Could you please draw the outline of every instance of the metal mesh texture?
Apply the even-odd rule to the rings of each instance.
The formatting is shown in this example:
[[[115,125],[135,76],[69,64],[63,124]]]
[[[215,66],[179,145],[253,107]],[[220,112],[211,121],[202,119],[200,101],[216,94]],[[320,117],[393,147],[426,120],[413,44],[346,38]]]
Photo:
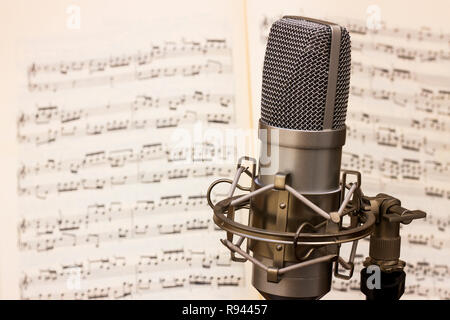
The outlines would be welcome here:
[[[270,31],[265,57],[263,72],[262,95],[261,117],[264,122],[272,126],[290,129],[317,131],[323,130],[323,124],[327,91],[329,58],[331,45],[331,30],[329,26],[304,20],[289,18],[282,18],[273,24]],[[345,125],[345,121],[349,90],[351,57],[350,56],[350,38],[346,29],[342,27],[341,41],[333,123],[333,129],[342,129]]]

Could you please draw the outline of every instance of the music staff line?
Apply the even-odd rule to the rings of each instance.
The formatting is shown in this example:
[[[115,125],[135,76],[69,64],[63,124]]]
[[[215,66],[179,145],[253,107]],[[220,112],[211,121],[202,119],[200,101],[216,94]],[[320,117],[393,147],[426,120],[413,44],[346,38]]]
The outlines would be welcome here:
[[[98,203],[88,205],[85,213],[62,214],[60,210],[57,217],[35,218],[21,218],[18,228],[19,235],[24,235],[31,233],[36,236],[43,235],[56,231],[63,232],[77,230],[83,227],[87,228],[92,224],[107,222],[113,222],[123,220],[130,220],[131,223],[135,218],[143,218],[160,214],[192,211],[199,210],[208,210],[206,196],[202,194],[184,197],[179,194],[162,196],[157,200],[138,200],[133,205],[115,201],[108,204]]]
[[[198,55],[218,55],[231,56],[231,49],[227,44],[226,39],[205,39],[203,42],[189,41],[182,39],[180,43],[174,42],[165,42],[159,45],[154,44],[150,45],[150,49],[145,49],[134,54],[129,54],[115,55],[108,57],[74,61],[68,62],[68,61],[50,64],[46,64],[34,63],[29,66],[28,71],[28,77],[31,78],[41,74],[57,73],[62,75],[66,75],[72,72],[77,72],[86,71],[90,74],[97,72],[124,67],[129,67],[133,65],[140,66],[151,64],[153,61],[162,59],[180,57],[190,57]]]
[[[419,111],[428,114],[433,114],[440,117],[445,116],[450,116],[450,91],[440,90],[436,93],[431,89],[425,88],[421,89],[420,93],[416,93],[410,94],[381,89],[374,89],[355,86],[350,86],[350,92],[351,96],[362,98],[368,98],[376,100],[389,101],[396,105],[403,107],[412,107],[413,111]]]
[[[364,119],[358,118],[360,119],[353,119],[352,123],[347,126],[347,138],[356,140],[364,143],[369,142],[373,142],[378,145],[393,148],[397,148],[419,153],[419,151],[432,156],[438,151],[444,152],[450,150],[449,143],[439,140],[438,136],[430,137],[423,133],[412,128],[397,128],[392,125],[379,125],[369,126]]]
[[[224,161],[231,159],[236,151],[231,147],[226,146],[216,149],[214,145],[206,143],[184,148],[169,149],[162,144],[158,144],[144,145],[140,151],[135,152],[131,149],[114,150],[109,152],[99,151],[88,153],[83,157],[76,159],[69,159],[61,161],[49,159],[44,163],[37,163],[33,165],[23,165],[19,168],[18,175],[20,180],[24,179],[29,176],[34,176],[42,174],[64,172],[77,174],[84,169],[103,167],[121,168],[127,165],[141,164],[147,161],[153,161],[159,159],[172,163],[179,161],[192,163],[201,162],[209,162],[219,157]],[[378,159],[366,154],[361,155],[343,151],[343,166],[353,167],[367,174],[378,175],[394,179],[425,181],[431,179],[447,181],[450,177],[450,162],[441,162],[437,160],[427,160],[423,161],[413,158],[390,159],[386,157]],[[173,179],[179,175],[184,176],[191,171],[180,169],[176,171],[167,171],[167,177]],[[380,136],[378,140],[380,144],[385,145],[389,143]],[[160,173],[154,181],[159,182],[164,175]]]
[[[63,126],[59,129],[50,129],[35,133],[19,133],[18,139],[21,144],[30,143],[36,144],[37,146],[52,143],[60,139],[75,138],[90,136],[109,134],[120,131],[150,129],[159,129],[176,128],[183,124],[195,123],[196,121],[201,120],[214,125],[226,125],[230,123],[232,119],[231,113],[200,113],[188,111],[180,115],[164,118],[154,118],[135,120],[128,119],[122,120],[114,120],[92,124],[88,122],[83,129],[76,125],[67,128]],[[349,114],[354,121],[348,127],[348,137],[359,139],[365,142],[366,140],[375,141],[379,144],[387,143],[390,147],[399,147],[414,151],[424,150],[428,154],[433,155],[436,150],[449,150],[449,145],[445,142],[443,142],[435,137],[428,137],[415,129],[420,126],[429,126],[443,128],[444,124],[438,120],[434,119],[419,121],[411,120],[412,128],[405,128],[401,131],[389,125],[384,126],[371,123],[379,128],[368,128],[367,125],[369,117],[375,118],[375,116],[367,116],[367,113],[362,113],[360,116],[354,117],[355,112]],[[383,142],[379,141],[385,137],[390,141]],[[410,134],[406,134],[408,130],[415,133]]]
[[[52,234],[76,231],[83,228],[87,229],[92,225],[99,223],[113,223],[126,220],[126,224],[132,224],[135,219],[140,219],[162,214],[186,212],[192,212],[198,210],[205,211],[209,210],[206,204],[206,195],[194,195],[186,197],[179,195],[162,196],[159,200],[138,200],[133,204],[121,203],[123,202],[97,203],[88,205],[85,213],[74,212],[67,214],[62,214],[59,209],[58,216],[39,218],[25,217],[21,219],[18,225],[18,232],[20,237],[28,237],[29,235],[36,237]],[[436,217],[430,214],[422,224],[432,227],[436,227],[438,232],[445,232],[450,223],[450,218]],[[220,197],[216,196],[212,199],[215,203]],[[415,239],[420,242],[422,239]]]
[[[147,278],[139,277],[139,275],[147,272],[151,272],[154,265],[161,261],[166,266],[179,268],[187,264],[192,265],[192,255],[186,255],[184,250],[182,249],[172,253],[166,258],[155,255],[140,256],[137,264],[128,264],[125,257],[102,258],[97,260],[88,261],[86,264],[82,263],[75,263],[71,265],[62,265],[58,267],[52,267],[40,269],[35,275],[24,274],[21,280],[20,289],[24,294],[29,288],[50,282],[61,282],[67,280],[75,274],[84,280],[91,276],[97,271],[100,278],[109,277],[113,278],[119,276],[126,277],[134,274],[138,275],[137,280],[137,288],[144,286],[148,290],[150,285],[158,283],[160,284],[155,286],[161,288],[175,288],[180,282],[173,279],[166,282],[167,276]],[[418,261],[415,263],[409,263],[405,266],[408,273],[415,277],[415,284],[406,289],[405,295],[417,293],[424,295],[430,292],[424,292],[417,292],[417,289],[428,288],[420,283],[432,282],[442,283],[448,274],[448,265],[431,264],[425,261]],[[350,282],[334,279],[332,283],[333,287],[339,291],[344,292],[350,290],[360,291],[358,279],[351,279]],[[213,256],[209,256],[209,263],[204,266],[206,255],[199,253],[198,258],[202,268],[208,269],[215,266],[221,266],[225,264],[218,264],[219,255]],[[203,274],[203,277],[191,275],[189,277],[189,283],[196,282],[197,284],[212,285],[215,276],[207,276]],[[439,297],[449,297],[450,292],[447,287],[434,284],[431,288]],[[354,274],[359,274],[360,269],[362,269],[362,255],[358,254],[355,261],[355,270]],[[91,263],[97,267],[93,273],[91,270]],[[97,297],[94,293],[91,298]],[[224,280],[229,277],[224,276]],[[230,280],[235,278],[230,276]]]
[[[200,75],[219,74],[231,74],[232,70],[231,64],[215,60],[207,60],[207,62],[187,65],[172,66],[157,68],[150,68],[146,69],[101,76],[91,76],[69,80],[62,80],[50,82],[34,82],[30,79],[28,83],[28,90],[31,92],[51,91],[55,92],[61,90],[65,90],[79,88],[86,88],[100,86],[105,86],[114,87],[114,83],[123,83],[135,81],[140,81],[158,78],[166,78],[178,76],[187,77],[191,77]]]
[[[119,168],[133,164],[140,165],[148,161],[163,160],[169,163],[183,162],[194,163],[199,162],[203,163],[215,160],[220,160],[225,161],[234,157],[236,152],[236,147],[228,145],[216,145],[210,142],[194,143],[190,146],[184,147],[174,146],[170,143],[155,142],[143,145],[135,150],[131,148],[112,150],[98,150],[86,153],[80,157],[61,160],[57,160],[50,158],[41,163],[27,164],[22,163],[18,171],[18,179],[22,180],[28,177],[43,174],[63,172],[68,172],[76,174],[85,169],[102,167]]]
[[[175,128],[185,124],[191,124],[200,121],[210,124],[221,125],[228,125],[232,120],[232,112],[213,113],[209,112],[200,112],[188,110],[183,112],[179,112],[172,116],[160,118],[151,118],[133,119],[131,114],[128,118],[121,118],[108,121],[91,123],[87,121],[84,128],[76,125],[68,126],[62,126],[58,129],[54,129],[50,128],[36,133],[18,133],[18,139],[19,143],[34,143],[38,146],[44,144],[49,144],[54,142],[59,139],[74,138],[78,138],[86,136],[91,136],[109,134],[121,131],[133,130],[156,129],[162,129]]]
[[[135,210],[131,210],[127,213],[120,213],[114,219],[114,221],[125,218],[127,214],[130,216],[130,227],[121,226],[111,231],[97,232],[89,230],[89,224],[85,223],[89,218],[87,217],[76,219],[48,219],[46,224],[41,225],[41,220],[32,220],[28,222],[24,219],[19,226],[19,249],[23,251],[30,251],[34,250],[38,252],[49,251],[59,248],[74,246],[93,245],[98,248],[101,243],[113,241],[120,241],[132,239],[145,239],[151,237],[189,233],[199,231],[206,232],[221,231],[210,218],[190,218],[180,219],[175,223],[160,223],[155,226],[144,222],[139,223],[134,218]],[[409,245],[426,246],[440,250],[450,248],[450,240],[441,236],[406,233],[403,237]],[[27,234],[26,230],[34,222],[36,234],[32,236]],[[103,215],[102,220],[107,219]],[[108,221],[113,222],[111,217]],[[99,222],[96,218],[94,223]],[[146,217],[144,213],[141,217]]]
[[[446,177],[448,174],[448,163],[444,164],[437,161],[426,161],[423,165],[419,160],[413,159],[409,159],[395,160],[387,158],[383,158],[380,162],[369,155],[359,155],[348,152],[343,152],[342,167],[356,169],[368,174],[368,179],[372,176],[382,177],[392,182],[399,181],[410,181],[409,187],[411,190],[420,189],[422,194],[432,197],[442,198],[446,197],[450,199],[450,190],[442,189],[433,182],[440,180],[447,181]],[[116,175],[112,174],[103,178],[81,179],[75,179],[64,182],[57,182],[44,185],[39,185],[19,186],[18,194],[22,196],[34,196],[38,199],[46,199],[48,195],[55,194],[62,194],[66,192],[76,192],[84,190],[102,190],[108,187],[112,188],[118,186],[126,184],[149,183],[158,183],[165,179],[169,180],[180,179],[184,179],[190,177],[207,177],[217,174],[225,176],[230,176],[232,171],[233,164],[219,166],[213,166],[197,170],[186,167],[164,171],[143,171],[136,175]],[[422,181],[429,181],[425,186]],[[430,176],[426,172],[430,172]]]
[[[19,134],[18,140],[22,143],[30,143],[34,142],[38,145],[55,142],[58,138],[76,137],[105,134],[125,130],[133,130],[153,128],[160,129],[177,127],[183,123],[192,123],[200,119],[206,120],[206,122],[216,124],[229,124],[232,116],[228,113],[214,114],[209,113],[203,114],[198,114],[195,112],[186,112],[182,115],[179,115],[168,118],[144,119],[131,121],[127,119],[119,121],[116,120],[108,121],[104,124],[99,124],[91,125],[87,122],[85,130],[80,131],[76,125],[69,129],[50,129],[46,132],[25,134]],[[349,138],[353,137],[365,141],[367,138],[380,144],[385,144],[392,147],[399,147],[414,151],[420,151],[422,148],[427,154],[432,154],[437,150],[446,150],[450,148],[447,143],[439,141],[435,138],[428,138],[416,132],[410,136],[396,130],[397,129],[389,127],[367,128],[368,116],[363,114],[355,118],[363,125],[359,126],[355,120],[353,123],[353,127],[349,127],[348,134]],[[430,123],[430,126],[437,126],[442,127],[442,122],[437,125],[435,119],[421,122],[412,120],[413,127],[408,130],[413,130],[425,123]],[[350,116],[355,115],[352,112]]]
[[[38,275],[32,276],[26,275],[22,278],[21,289],[27,289],[30,284],[36,283],[57,282],[63,280],[65,276],[70,277],[75,269],[81,279],[85,280],[89,277],[98,275],[103,277],[126,276],[128,273],[141,275],[146,272],[151,273],[157,265],[161,264],[178,269],[184,266],[192,267],[193,263],[192,255],[186,255],[183,249],[171,251],[168,255],[159,256],[154,254],[140,257],[137,264],[129,266],[124,258],[116,258],[112,260],[108,258],[104,258],[96,260],[92,260],[92,264],[99,264],[93,273],[90,264],[76,263],[69,265],[65,265],[58,269],[52,268],[40,268]],[[407,266],[411,274],[415,276],[417,280],[422,281],[428,277],[442,281],[449,273],[448,267],[444,265],[430,265],[429,263],[420,261],[415,264],[409,263]],[[200,253],[195,266],[205,269],[211,269],[212,266],[230,266],[229,260],[222,260],[220,255],[207,256]],[[361,263],[356,262],[356,269],[362,268]],[[151,283],[150,278],[147,284]]]
[[[163,253],[153,253],[138,255],[137,257],[117,256],[110,257],[110,256],[85,260],[67,264],[61,264],[57,266],[41,267],[36,270],[31,270],[23,275],[21,282],[21,287],[26,289],[32,286],[46,285],[50,283],[55,284],[67,281],[67,279],[75,274],[79,276],[81,280],[100,279],[118,277],[133,276],[136,274],[166,272],[166,271],[181,270],[187,268],[210,269],[216,267],[232,267],[232,262],[228,252],[216,250],[212,252],[198,251],[181,248],[179,249],[161,250]]]
[[[450,46],[450,34],[436,31],[424,26],[415,29],[400,27],[388,27],[382,20],[378,28],[368,28],[365,20],[351,19],[342,19],[342,17],[334,17],[332,18],[325,18],[325,20],[339,22],[347,28],[350,34],[365,36],[375,35],[378,36],[383,36],[395,38],[406,39],[409,41],[417,41],[421,42],[426,41],[430,42],[443,43],[447,42]],[[271,17],[265,15],[260,24],[261,39],[265,44],[267,41],[269,29],[274,22],[282,17],[282,15]]]
[[[190,177],[207,177],[216,174],[227,176],[231,175],[233,164],[226,164],[219,166],[208,166],[197,170],[186,166],[176,169],[149,171],[143,170],[135,175],[111,175],[103,177],[96,177],[88,179],[75,179],[64,182],[56,182],[45,185],[38,184],[26,186],[19,185],[18,192],[20,196],[34,196],[39,199],[46,199],[49,194],[59,194],[84,190],[100,190],[110,187],[114,187],[126,184],[149,183],[158,183],[163,180],[184,179]],[[439,180],[447,181],[446,176],[448,175],[449,167],[448,163],[426,160],[423,164],[420,160],[406,158],[401,160],[385,158],[378,160],[368,155],[358,155],[353,153],[343,152],[342,168],[350,167],[371,175],[383,177],[392,181],[400,180],[420,183],[416,187],[422,188],[425,195],[436,197],[445,197],[450,198],[450,190],[441,189],[433,182]],[[117,157],[118,161],[109,162],[112,167],[125,165],[126,157]],[[91,163],[98,163],[99,158],[101,163],[105,163],[105,157],[102,155]],[[72,172],[78,173],[79,167],[72,165]],[[60,171],[57,167],[53,168],[49,167],[50,171]],[[429,185],[424,185],[419,181],[428,181]],[[80,163],[86,163],[85,159],[80,159]],[[414,184],[410,184],[410,188],[414,188]],[[137,156],[129,159],[137,159]]]
[[[215,225],[211,218],[186,218],[180,219],[175,223],[170,222],[153,225],[148,223],[139,223],[133,222],[130,227],[121,226],[109,231],[94,232],[89,230],[77,229],[75,227],[68,231],[58,232],[54,229],[47,230],[45,234],[41,234],[35,237],[26,237],[26,239],[21,239],[24,237],[19,237],[18,246],[20,251],[25,251],[48,252],[60,248],[91,245],[98,249],[102,243],[141,239],[146,239],[163,236],[184,234],[189,233],[205,234],[205,232],[223,232],[220,228]]]
[[[54,104],[50,104],[36,107],[36,111],[31,113],[21,112],[17,121],[19,128],[23,128],[28,124],[44,125],[56,123],[62,125],[66,123],[87,119],[93,116],[101,116],[119,113],[136,112],[140,110],[157,109],[167,109],[171,111],[177,111],[179,107],[185,107],[193,104],[197,105],[202,104],[218,104],[222,107],[227,108],[234,102],[234,96],[227,94],[211,93],[200,91],[194,91],[193,93],[164,97],[145,95],[137,95],[135,99],[129,102],[117,103],[110,103],[99,106],[91,106],[80,108],[62,108]]]
[[[72,263],[46,267],[41,267],[38,269],[24,274],[21,280],[21,287],[25,289],[31,286],[52,283],[60,283],[65,281],[76,273],[82,280],[108,278],[153,272],[158,272],[157,267],[163,265],[164,271],[188,268],[195,268],[210,269],[214,267],[218,267],[231,266],[233,263],[228,252],[221,251],[207,252],[181,248],[170,250],[162,250],[162,253],[155,253],[140,255],[132,259],[123,256],[103,257],[96,259],[89,259]],[[433,264],[423,260],[413,262],[408,262],[405,267],[407,272],[418,281],[422,281],[428,278],[432,278],[438,281],[444,281],[449,274],[449,267],[444,264]],[[357,254],[355,261],[355,270],[354,274],[359,274],[363,267],[363,254]]]
[[[416,83],[423,83],[423,84],[447,87],[450,87],[449,77],[445,75],[436,74],[423,72],[417,72],[406,69],[402,69],[393,67],[380,67],[380,66],[362,63],[363,62],[354,61],[351,65],[351,71],[352,75],[361,75],[368,76],[371,78],[379,78],[388,80],[392,82],[394,81],[401,80],[412,81]]]
[[[443,234],[439,234],[435,236],[434,234],[424,235],[426,234],[415,234],[408,231],[403,230],[402,235],[402,240],[406,245],[413,246],[423,246],[434,249],[439,250],[446,250],[450,248],[450,240]],[[367,242],[369,241],[369,237],[367,237],[362,240]]]
[[[114,286],[92,286],[88,289],[72,290],[67,289],[56,293],[52,291],[28,295],[25,290],[21,290],[22,299],[68,299],[72,300],[85,299],[119,299],[137,297],[147,293],[157,293],[163,290],[186,289],[193,289],[207,286],[213,289],[217,289],[225,287],[244,287],[244,275],[239,275],[240,272],[233,270],[226,272],[222,272],[218,275],[214,274],[206,275],[204,271],[197,271],[193,270],[187,275],[178,275],[151,277],[140,275],[136,275],[135,279],[122,281],[120,285]]]
[[[432,248],[440,250],[445,249],[449,249],[450,247],[450,240],[445,237],[440,237],[433,234],[428,235],[420,234],[415,234],[403,232],[402,236],[404,240],[406,237],[406,242],[410,245],[423,246]]]
[[[400,158],[391,159],[387,157],[376,159],[371,155],[365,154],[360,155],[355,153],[344,151],[342,159],[344,167],[351,167],[370,175],[379,176],[383,176],[391,179],[416,180],[429,180],[429,176],[437,180],[449,181],[450,177],[450,161],[446,163],[443,163],[436,160],[425,160],[423,163],[420,159]]]
[[[450,133],[450,121],[446,121],[438,118],[439,117],[434,118],[430,117],[418,118],[407,119],[403,117],[399,117],[392,115],[386,114],[382,114],[368,113],[365,109],[351,108],[354,110],[348,112],[347,119],[349,119],[367,123],[375,125],[378,124],[389,123],[389,125],[396,125],[404,127],[409,127],[420,130],[428,130],[436,132],[443,132]]]
[[[175,168],[163,170],[159,169],[153,170],[143,170],[137,169],[137,174],[128,174],[108,175],[101,177],[74,179],[62,182],[53,182],[46,184],[34,184],[27,186],[18,185],[18,195],[22,197],[25,196],[35,196],[37,199],[44,200],[50,195],[60,195],[73,192],[102,190],[127,185],[160,183],[165,180],[172,181],[180,180],[191,178],[200,178],[216,176],[225,177],[231,176],[235,166],[231,164],[225,164],[217,166],[184,166],[179,168]]]
[[[424,26],[415,29],[400,27],[389,27],[383,22],[381,22],[380,27],[375,29],[375,28],[370,29],[364,20],[350,19],[345,19],[344,26],[345,24],[351,34],[352,33],[362,35],[371,35],[384,36],[396,38],[406,39],[409,41],[417,41],[421,42],[425,41],[441,43],[447,42],[448,45],[450,45],[450,34],[436,31]]]
[[[417,48],[411,48],[389,44],[377,42],[369,41],[362,41],[356,38],[352,40],[352,50],[361,51],[372,51],[392,55],[400,59],[411,61],[428,62],[435,62],[433,61],[445,62],[450,61],[450,51],[442,50],[425,49]]]
[[[224,64],[219,61],[209,60],[203,64],[195,64],[188,66],[174,66],[162,68],[154,68],[146,70],[129,72],[119,74],[94,77],[89,77],[43,83],[29,81],[28,86],[29,91],[55,91],[67,89],[108,85],[112,87],[116,83],[126,82],[138,80],[146,80],[156,78],[179,76],[194,76],[202,74],[214,74],[231,73],[232,69],[231,64]],[[405,69],[379,67],[374,65],[366,65],[360,62],[353,62],[351,68],[353,74],[362,74],[373,78],[377,76],[391,81],[402,80],[411,80],[416,82],[427,83],[435,85],[444,86],[448,83],[448,77],[439,75],[420,73]]]

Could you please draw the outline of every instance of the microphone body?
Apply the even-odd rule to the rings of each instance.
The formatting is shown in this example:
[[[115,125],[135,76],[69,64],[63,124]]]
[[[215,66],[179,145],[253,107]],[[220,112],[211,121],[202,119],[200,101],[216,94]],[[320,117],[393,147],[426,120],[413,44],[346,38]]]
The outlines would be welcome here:
[[[253,182],[254,191],[273,182],[276,174],[263,174],[269,170],[278,173],[290,173],[286,182],[309,200],[327,212],[335,212],[339,209],[341,191],[339,183],[342,147],[345,142],[345,129],[326,131],[306,131],[271,127],[260,120],[260,138],[266,146],[260,150],[277,149],[278,159],[265,166],[266,154],[261,155],[259,162],[259,173]],[[250,226],[267,230],[291,232],[295,233],[304,222],[313,227],[322,223],[321,227],[315,230],[306,227],[304,231],[325,232],[334,230],[333,225],[291,194],[274,190],[254,197],[251,203]],[[296,298],[318,299],[330,290],[332,269],[332,261],[327,261],[296,270],[282,276],[278,283],[268,281],[265,272],[253,265],[253,284],[267,299]],[[254,257],[268,265],[283,267],[295,264],[304,259],[297,258],[306,256],[311,247],[307,246],[279,245],[255,240],[249,240],[249,248],[253,251]],[[336,252],[335,247],[330,245],[317,249],[303,260],[312,259]],[[266,136],[279,135],[279,141],[276,145],[270,138],[266,140]],[[280,194],[284,195],[285,199],[280,199]]]
[[[263,70],[262,105],[261,118],[259,124],[259,137],[261,144],[258,174],[252,185],[253,191],[273,182],[278,173],[288,174],[286,183],[326,212],[338,211],[341,202],[340,175],[342,147],[345,142],[345,117],[347,104],[350,72],[350,41],[348,33],[344,28],[327,22],[298,17],[284,17],[273,24],[269,36]],[[337,230],[331,223],[286,191],[273,190],[257,196],[250,202],[250,226],[271,231],[297,232],[300,226],[304,225],[303,231],[322,233]],[[265,272],[254,265],[252,283],[265,298],[272,299],[294,298],[303,299],[318,299],[331,289],[332,261],[325,261],[288,272],[276,282],[269,281]],[[249,239],[249,247],[255,257],[265,264],[281,268],[336,252],[336,245],[321,246],[310,252],[313,247],[306,245],[283,245]],[[312,226],[319,226],[314,231]]]

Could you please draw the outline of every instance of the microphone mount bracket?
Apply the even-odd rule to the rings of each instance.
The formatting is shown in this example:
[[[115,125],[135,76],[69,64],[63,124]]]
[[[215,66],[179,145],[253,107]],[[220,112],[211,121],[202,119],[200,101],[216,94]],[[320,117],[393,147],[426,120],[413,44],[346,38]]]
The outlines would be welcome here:
[[[409,224],[412,220],[426,217],[426,213],[419,210],[412,211],[401,207],[401,201],[389,195],[381,193],[374,197],[365,196],[361,189],[361,175],[359,171],[342,170],[341,189],[341,204],[337,212],[326,212],[286,183],[288,174],[282,173],[274,175],[274,182],[263,186],[256,190],[251,187],[243,187],[238,183],[243,172],[253,181],[256,176],[256,160],[250,157],[241,157],[238,162],[234,179],[219,179],[211,184],[207,192],[207,200],[214,213],[213,219],[216,225],[226,231],[227,239],[220,240],[230,251],[232,261],[243,262],[249,260],[257,267],[267,272],[267,281],[272,282],[278,282],[284,273],[325,261],[334,261],[334,277],[348,280],[353,276],[354,262],[358,240],[370,236],[370,248],[369,257],[362,263],[365,267],[376,264],[383,273],[402,272],[406,262],[399,260],[400,250],[399,224]],[[278,230],[267,230],[245,225],[234,220],[236,212],[243,209],[249,209],[249,224],[251,213],[250,206],[253,196],[270,191],[283,192],[280,199],[286,199],[289,194],[301,201],[313,211],[327,219],[315,226],[308,223],[301,224],[295,233],[286,231],[286,219],[283,215],[287,205],[286,201],[278,201],[279,210],[277,217],[280,221]],[[245,239],[261,241],[276,244],[275,249],[281,253],[274,255],[274,266],[267,266],[251,255],[248,245],[248,240],[246,250],[240,249]],[[282,253],[287,245],[292,245],[295,249],[299,246],[306,246],[311,249],[302,256],[296,256],[299,262],[288,266],[283,265]],[[231,186],[227,197],[215,204],[211,201],[211,193],[214,187],[221,183],[229,183]],[[327,255],[309,259],[313,251],[324,246],[335,246],[335,251]],[[340,255],[340,249],[341,243],[353,242],[348,263]],[[327,223],[332,226],[326,233],[309,232],[303,232],[307,226],[314,231]],[[349,227],[343,227],[342,218],[346,215],[350,216],[351,222]],[[243,195],[234,196],[235,189],[249,192]],[[252,161],[251,169],[242,165],[243,161]],[[346,275],[339,272],[339,265],[350,272]],[[356,182],[348,182],[348,176],[356,176]],[[238,242],[233,243],[234,234],[239,236]]]
[[[329,213],[324,211],[286,183],[286,174],[280,173],[274,176],[274,183],[262,187],[240,196],[233,196],[236,188],[247,191],[251,190],[238,184],[241,174],[246,173],[251,179],[255,178],[256,159],[246,157],[240,159],[237,168],[236,174],[233,180],[225,179],[220,179],[211,184],[207,192],[208,202],[214,212],[214,222],[227,232],[227,239],[220,240],[230,251],[232,260],[241,262],[250,261],[267,272],[268,281],[279,282],[279,276],[287,272],[306,266],[332,259],[335,263],[335,276],[347,279],[352,276],[354,267],[353,261],[356,253],[357,241],[371,234],[375,224],[375,217],[372,212],[363,212],[358,209],[362,202],[360,189],[361,181],[360,174],[354,171],[344,172],[344,183],[346,175],[354,173],[357,177],[357,183],[351,183],[343,186],[341,199],[343,200],[338,211]],[[307,233],[302,230],[308,225],[302,224],[295,233],[286,231],[286,221],[281,218],[287,204],[283,201],[278,204],[280,209],[280,231],[270,231],[245,225],[235,221],[236,211],[250,208],[250,202],[253,196],[271,190],[276,190],[287,194],[279,199],[285,199],[289,193],[327,220],[316,226],[308,226],[317,229],[328,220],[335,224],[339,231],[323,233]],[[283,268],[283,260],[274,258],[274,266],[266,266],[251,255],[248,246],[245,251],[240,248],[245,239],[250,239],[277,244],[275,249],[281,253],[286,245],[298,246],[304,245],[312,248],[302,257],[296,257],[301,262]],[[223,182],[230,183],[231,187],[227,198],[214,205],[211,200],[211,192],[216,185]],[[328,245],[337,245],[337,252],[317,258],[307,260],[314,250]],[[340,243],[353,242],[349,263],[339,256]],[[343,216],[352,214],[352,228],[339,228]],[[242,165],[243,160],[253,161],[252,172]],[[338,264],[350,271],[350,275],[339,274]],[[240,237],[236,244],[232,243],[234,234]],[[243,257],[241,258],[236,257],[236,253]],[[346,189],[350,190],[345,194]]]

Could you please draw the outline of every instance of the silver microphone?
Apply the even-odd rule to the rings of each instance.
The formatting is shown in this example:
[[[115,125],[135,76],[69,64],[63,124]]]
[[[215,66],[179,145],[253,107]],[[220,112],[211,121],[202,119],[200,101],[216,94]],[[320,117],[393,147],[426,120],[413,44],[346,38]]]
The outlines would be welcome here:
[[[369,256],[364,263],[365,268],[374,263],[388,281],[382,294],[375,294],[361,282],[361,288],[368,298],[382,296],[395,289],[389,296],[399,299],[404,289],[404,262],[399,260],[400,246],[399,223],[408,224],[413,220],[425,217],[425,212],[407,210],[400,206],[400,201],[389,195],[379,194],[374,197],[365,196],[361,190],[361,175],[358,171],[341,170],[341,157],[346,135],[345,122],[350,82],[350,39],[348,31],[343,27],[329,22],[302,17],[286,16],[272,24],[264,61],[262,91],[261,116],[259,123],[259,138],[262,143],[258,162],[246,156],[239,160],[234,180],[220,179],[212,183],[207,192],[208,203],[214,209],[214,222],[227,232],[227,238],[220,241],[231,251],[231,260],[244,262],[248,260],[253,263],[253,285],[266,299],[319,299],[330,291],[332,276],[349,280],[352,276],[358,240],[371,235]],[[218,183],[227,182],[231,187],[227,198],[215,204],[211,202],[211,191]],[[249,218],[247,226],[235,221],[236,212],[248,208]],[[340,245],[352,241],[350,256],[347,262],[340,255]],[[239,185],[239,177],[245,173],[251,178],[251,186],[246,188]],[[232,196],[237,188],[250,192],[240,196]],[[344,216],[350,216],[350,223],[344,226],[342,220]],[[361,280],[369,278],[363,268]],[[252,161],[250,168],[243,165],[244,161]],[[240,248],[246,238],[247,250]],[[339,266],[349,272],[341,273]],[[234,236],[240,237],[235,243]]]
[[[342,146],[345,142],[345,122],[350,80],[350,36],[345,28],[332,23],[307,18],[286,16],[275,22],[271,27],[264,61],[260,129],[260,139],[268,144],[262,151],[277,149],[277,163],[260,164],[259,174],[255,181],[256,189],[275,180],[273,175],[263,173],[270,166],[272,172],[289,173],[286,183],[326,212],[336,212],[339,208],[341,191],[339,182],[340,177]],[[253,268],[253,285],[267,298],[318,298],[330,291],[332,264],[330,260],[299,269],[286,275],[277,283],[267,281],[264,271],[256,267]],[[278,208],[276,191],[257,196],[252,203],[251,226],[273,230],[296,232],[300,225],[307,223],[305,231],[326,232],[327,226],[326,219],[295,197],[289,196],[286,200],[287,220],[282,226],[277,224]],[[292,265],[299,261],[327,255],[330,251],[325,247],[316,249],[309,255],[310,246],[297,247],[295,253],[293,246],[281,247],[276,248],[266,242],[250,241],[249,247],[257,258],[268,265]],[[270,140],[274,133],[278,136],[278,147]],[[316,231],[309,229],[322,223]]]

